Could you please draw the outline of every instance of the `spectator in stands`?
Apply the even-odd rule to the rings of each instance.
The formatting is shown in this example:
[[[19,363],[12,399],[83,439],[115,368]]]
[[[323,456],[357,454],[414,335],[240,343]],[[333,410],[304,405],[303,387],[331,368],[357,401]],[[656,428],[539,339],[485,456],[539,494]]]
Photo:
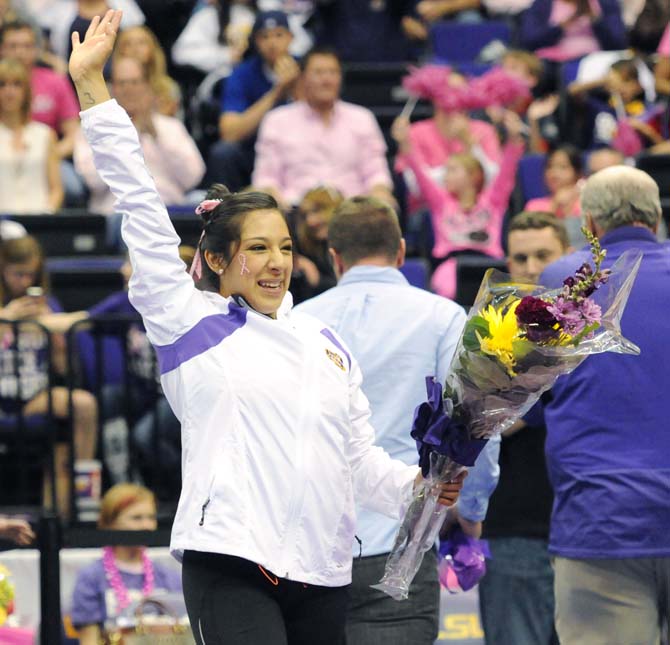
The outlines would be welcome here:
[[[59,173],[59,162],[55,133],[46,125],[30,118],[31,92],[28,70],[17,59],[0,60],[0,210],[4,213],[52,213],[59,209],[63,200],[63,191]]]
[[[666,27],[657,50],[658,60],[654,69],[656,88],[657,93],[668,97],[670,94],[670,22]]]
[[[153,561],[144,546],[109,546],[103,548],[102,557],[78,572],[73,594],[71,616],[73,625],[78,629],[80,645],[97,645],[105,634],[105,622],[118,618],[131,604],[157,593],[166,592],[181,592],[181,582],[179,572],[175,569],[167,568]],[[154,531],[157,527],[157,513],[155,496],[148,488],[129,483],[122,483],[111,487],[103,497],[98,528],[106,530],[133,530]]]
[[[68,60],[71,49],[71,33],[76,31],[83,37],[94,16],[103,14],[109,9],[123,9],[122,29],[144,24],[145,18],[136,0],[51,0],[38,15],[38,21],[43,30],[49,34],[49,41],[50,49],[63,60]]]
[[[649,88],[651,95],[642,87],[640,68],[644,63],[637,59],[626,58],[613,62],[604,76],[589,82],[574,82],[569,87],[570,95],[587,109],[587,115],[584,134],[581,136],[583,147],[610,146],[620,148],[628,156],[633,156],[639,153],[641,149],[662,141],[658,119],[660,112],[651,102],[655,97],[653,88]],[[638,137],[638,144],[634,149],[630,149],[630,144],[620,142],[621,129],[623,120],[632,128],[631,134]],[[647,71],[651,85],[651,73]]]
[[[328,248],[328,231],[330,219],[343,198],[338,191],[324,186],[312,189],[304,195],[295,211],[295,221],[293,274],[291,280],[291,291],[295,304],[312,297],[336,285],[336,280]]]
[[[423,46],[415,44],[417,39],[426,39],[427,33],[415,11],[418,0],[398,0],[394,2],[387,2],[383,0],[319,0],[315,5],[315,41],[317,46],[331,48],[337,51],[343,61],[362,63],[403,63],[417,58]]]
[[[143,25],[128,28],[121,32],[118,36],[112,63],[120,58],[134,58],[138,60],[145,66],[148,78],[156,99],[156,109],[159,114],[175,117],[181,108],[181,91],[176,81],[168,76],[164,51],[154,33]]]
[[[632,49],[643,56],[653,55],[657,49],[665,28],[670,18],[670,4],[665,0],[630,0],[621,3],[623,21],[628,33],[629,44]]]
[[[16,9],[13,5],[11,0],[0,0],[0,28],[4,23],[12,22],[16,20],[20,17]]]
[[[255,19],[250,39],[254,48],[254,54],[237,67],[226,81],[222,97],[219,127],[221,140],[211,148],[208,164],[208,178],[212,181],[221,182],[234,191],[239,190],[248,185],[254,164],[254,146],[257,130],[263,118],[271,109],[286,102],[293,95],[300,72],[298,62],[288,53],[292,38],[286,14],[278,11],[260,12]]]
[[[503,257],[501,236],[503,220],[515,182],[515,176],[518,162],[524,151],[524,143],[520,133],[523,125],[518,115],[509,110],[504,118],[508,136],[504,148],[499,172],[490,184],[485,185],[482,165],[472,154],[462,153],[449,156],[444,184],[439,183],[432,179],[415,153],[409,135],[409,122],[405,119],[396,119],[392,133],[415,176],[422,194],[430,210],[435,240],[432,255],[437,266],[431,281],[433,290],[446,297],[453,298],[456,290],[456,256],[465,252],[487,255],[493,257]]]
[[[0,519],[0,539],[12,541],[21,546],[26,546],[30,544],[34,541],[36,536],[28,522],[22,519],[3,516]]]
[[[484,537],[488,540],[491,556],[486,565],[486,574],[479,584],[479,604],[486,645],[557,645],[554,623],[553,573],[548,552],[549,523],[553,497],[546,470],[544,448],[546,434],[541,405],[537,404],[525,417],[503,433],[500,451],[500,480],[490,500],[484,526]],[[567,232],[562,222],[549,213],[525,211],[511,218],[507,238],[507,263],[512,280],[535,285],[545,267],[570,251]]]
[[[556,112],[560,101],[560,96],[556,93],[545,94],[544,71],[543,61],[536,55],[529,51],[510,49],[505,52],[500,60],[500,66],[509,73],[520,78],[527,84],[535,98],[530,98],[526,101],[520,100],[512,107],[527,123],[529,127],[529,152],[538,153],[543,153],[547,151],[549,145],[559,140],[560,136]],[[498,123],[503,109],[494,107],[487,109],[487,114],[493,123]]]
[[[182,122],[175,118],[158,114],[155,110],[155,99],[146,70],[137,60],[130,58],[120,58],[115,61],[112,71],[112,92],[119,103],[129,113],[139,134],[145,160],[153,176],[162,199],[166,205],[185,204],[187,191],[196,187],[204,176],[205,165],[195,143],[186,130]],[[94,167],[92,151],[81,134],[75,145],[75,163],[78,171],[86,181],[91,194],[89,210],[96,213],[113,214],[114,198]]]
[[[304,57],[301,80],[303,99],[277,109],[264,118],[259,132],[252,184],[271,193],[282,205],[296,204],[307,191],[316,186],[322,185],[337,189],[346,197],[357,195],[374,195],[388,204],[396,204],[392,192],[392,182],[386,158],[386,144],[373,114],[368,109],[339,100],[342,76],[340,61],[336,54],[330,50],[315,48]]]
[[[55,148],[60,164],[60,174],[68,204],[73,206],[82,205],[85,199],[85,188],[81,178],[75,172],[71,160],[76,136],[79,130],[78,104],[71,85],[66,77],[47,67],[37,65],[39,54],[37,35],[32,25],[28,22],[16,21],[4,25],[0,31],[0,57],[15,59],[21,62],[28,70],[32,94],[31,109],[32,119],[48,126],[58,134],[58,140]]]
[[[171,52],[173,62],[178,65],[189,65],[205,73],[217,72],[221,77],[227,77],[236,65],[241,62],[249,46],[249,39],[256,13],[256,0],[240,0],[229,2],[218,0],[213,0],[204,6],[196,9],[176,41]]]
[[[626,31],[621,17],[620,1],[616,0],[536,0],[522,15],[519,35],[521,47],[532,51],[545,60],[557,63],[578,58],[599,50],[625,50],[627,43]]]
[[[299,59],[307,53],[314,45],[314,13],[321,0],[257,0],[258,9],[262,11],[279,10],[287,14],[290,29],[293,35],[293,39],[289,51]]]
[[[575,147],[569,144],[564,144],[553,149],[547,154],[544,175],[545,184],[549,192],[548,196],[531,199],[524,206],[524,211],[536,211],[549,212],[561,219],[572,217],[580,218],[581,213],[579,198],[582,184],[583,170],[582,153]]]
[[[499,138],[495,127],[486,121],[470,118],[466,112],[445,111],[438,102],[433,101],[434,117],[413,123],[410,127],[409,142],[415,158],[437,183],[444,183],[449,157],[455,154],[469,153],[477,159],[484,171],[485,183],[488,184],[498,173],[502,156]],[[426,207],[423,197],[405,154],[400,149],[395,160],[394,170],[402,175],[408,190],[408,206],[410,214],[414,215]],[[450,82],[465,82],[465,78],[453,73]]]
[[[67,368],[65,339],[55,334],[51,339],[51,357],[47,352],[47,340],[42,332],[35,329],[22,329],[17,339],[10,328],[4,327],[2,334],[2,359],[0,363],[0,414],[15,415],[21,410],[25,417],[48,414],[50,397],[54,417],[67,420],[70,416],[70,389],[56,385],[48,392],[50,369],[63,377]],[[41,315],[63,310],[57,300],[48,293],[48,281],[41,248],[35,237],[25,236],[17,239],[4,241],[0,247],[0,318],[18,321],[36,320]],[[93,460],[96,453],[97,427],[97,406],[94,397],[84,390],[74,389],[71,393],[73,413],[72,421],[75,460]],[[69,497],[70,483],[67,444],[56,445],[56,492],[59,508],[67,514],[70,508]],[[15,372],[15,360],[19,360],[20,389]],[[41,290],[41,295],[27,292],[30,287]]]

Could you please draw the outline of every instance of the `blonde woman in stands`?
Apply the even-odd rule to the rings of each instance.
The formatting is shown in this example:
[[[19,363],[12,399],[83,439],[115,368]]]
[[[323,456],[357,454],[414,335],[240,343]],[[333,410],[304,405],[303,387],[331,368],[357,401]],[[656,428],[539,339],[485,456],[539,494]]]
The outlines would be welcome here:
[[[59,210],[63,200],[63,192],[59,169],[59,159],[56,147],[56,135],[48,126],[31,120],[30,112],[32,96],[28,71],[20,62],[12,60],[0,60],[0,213],[50,213]]]
[[[166,57],[161,45],[154,33],[147,26],[139,25],[125,29],[119,34],[113,57],[113,63],[122,58],[132,58],[137,60],[144,66],[149,82],[156,97],[156,108],[158,113],[170,116],[176,116],[181,108],[181,91],[176,81],[167,75]]]

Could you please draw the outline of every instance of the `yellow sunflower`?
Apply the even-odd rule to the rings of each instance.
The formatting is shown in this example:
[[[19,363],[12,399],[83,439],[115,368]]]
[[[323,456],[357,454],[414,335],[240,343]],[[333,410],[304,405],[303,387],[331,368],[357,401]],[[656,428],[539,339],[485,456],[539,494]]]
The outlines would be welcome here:
[[[519,339],[520,335],[515,312],[520,300],[515,300],[504,313],[502,308],[498,309],[490,305],[481,313],[481,317],[487,321],[489,334],[484,338],[476,331],[480,345],[481,351],[497,358],[511,376],[515,375],[513,369],[515,365],[514,348],[514,341]]]

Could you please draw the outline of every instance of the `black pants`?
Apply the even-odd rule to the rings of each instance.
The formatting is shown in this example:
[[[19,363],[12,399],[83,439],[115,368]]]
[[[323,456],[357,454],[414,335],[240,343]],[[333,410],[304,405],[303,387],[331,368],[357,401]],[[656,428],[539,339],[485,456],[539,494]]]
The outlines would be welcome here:
[[[349,587],[326,587],[309,585],[277,577],[271,572],[262,569],[255,563],[236,557],[218,554],[185,551],[182,570],[183,590],[191,626],[198,645],[342,645],[349,591]]]

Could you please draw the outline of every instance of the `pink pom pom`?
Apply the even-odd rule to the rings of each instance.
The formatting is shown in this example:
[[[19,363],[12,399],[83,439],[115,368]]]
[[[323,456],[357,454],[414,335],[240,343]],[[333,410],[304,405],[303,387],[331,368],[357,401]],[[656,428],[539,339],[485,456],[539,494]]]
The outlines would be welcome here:
[[[530,95],[529,87],[523,80],[499,67],[497,67],[477,78],[473,79],[470,85],[471,93],[470,109],[482,109],[492,106],[508,106],[521,99],[528,99]]]
[[[622,120],[618,122],[617,131],[612,141],[612,147],[619,151],[626,156],[635,156],[641,152],[643,147],[640,137],[628,120]]]
[[[423,99],[432,100],[443,91],[447,85],[451,70],[450,66],[431,65],[427,65],[419,68],[415,67],[410,68],[410,74],[403,79],[402,84],[409,94]]]

